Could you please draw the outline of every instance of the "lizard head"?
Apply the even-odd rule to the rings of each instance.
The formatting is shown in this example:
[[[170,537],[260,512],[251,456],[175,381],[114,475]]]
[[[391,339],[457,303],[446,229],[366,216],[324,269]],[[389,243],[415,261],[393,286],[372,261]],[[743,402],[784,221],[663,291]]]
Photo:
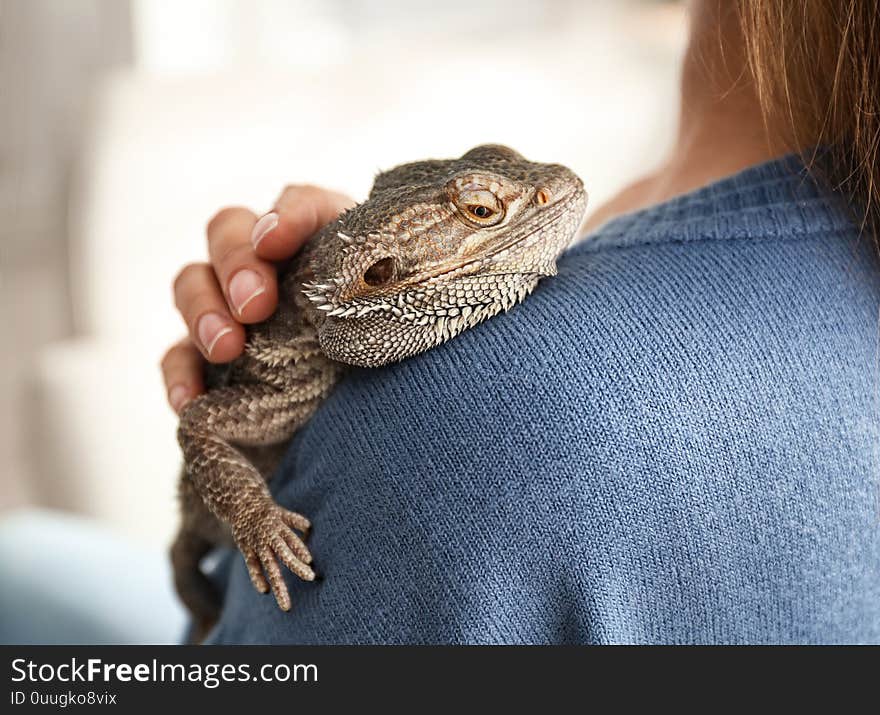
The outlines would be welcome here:
[[[404,165],[378,175],[368,200],[345,213],[311,242],[308,251],[309,279],[302,287],[312,306],[322,348],[329,358],[350,364],[373,367],[400,360],[430,348],[523,300],[542,277],[556,274],[556,259],[573,238],[587,203],[581,179],[563,165],[531,163],[509,148],[484,144],[453,160],[431,160]]]

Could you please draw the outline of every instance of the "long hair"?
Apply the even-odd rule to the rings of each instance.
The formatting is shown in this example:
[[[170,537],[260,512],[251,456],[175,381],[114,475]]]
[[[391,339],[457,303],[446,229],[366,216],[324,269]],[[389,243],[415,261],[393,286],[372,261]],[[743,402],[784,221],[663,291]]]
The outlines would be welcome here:
[[[849,201],[863,229],[870,231],[880,250],[880,19],[880,5],[874,0],[736,0],[745,40],[748,66],[754,80],[767,126],[784,127],[789,148],[804,155],[808,166],[833,190],[843,194]]]

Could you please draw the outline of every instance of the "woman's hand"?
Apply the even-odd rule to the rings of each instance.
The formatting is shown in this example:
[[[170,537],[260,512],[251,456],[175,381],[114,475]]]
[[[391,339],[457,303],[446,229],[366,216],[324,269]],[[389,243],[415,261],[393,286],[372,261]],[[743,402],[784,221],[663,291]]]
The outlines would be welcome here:
[[[217,363],[229,362],[242,353],[245,340],[244,324],[259,322],[270,316],[277,306],[278,294],[276,270],[272,262],[286,259],[295,254],[310,237],[355,202],[343,194],[313,186],[299,185],[286,188],[269,213],[259,217],[248,209],[237,207],[221,209],[207,225],[209,262],[185,265],[174,281],[174,294],[176,306],[188,328],[189,335],[168,349],[161,363],[169,403],[177,413],[191,399],[204,391],[203,376],[204,360]]]

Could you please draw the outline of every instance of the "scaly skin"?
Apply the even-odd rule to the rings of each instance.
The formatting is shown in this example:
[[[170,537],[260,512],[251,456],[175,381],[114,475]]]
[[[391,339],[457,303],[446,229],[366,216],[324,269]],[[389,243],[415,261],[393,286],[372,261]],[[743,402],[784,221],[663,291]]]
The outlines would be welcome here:
[[[261,593],[272,589],[279,606],[287,611],[292,605],[278,562],[303,579],[312,581],[311,556],[298,532],[306,535],[309,520],[274,503],[266,485],[285,443],[311,416],[349,365],[377,367],[423,352],[523,300],[542,277],[556,275],[556,258],[570,244],[585,209],[586,197],[580,178],[561,165],[531,163],[507,147],[488,145],[473,149],[458,159],[415,162],[379,174],[367,201],[344,213],[309,242],[282,277],[279,308],[269,320],[249,328],[245,353],[228,366],[208,373],[209,390],[182,411],[178,435],[186,463],[180,485],[184,523],[171,551],[178,593],[195,617],[200,635],[216,620],[220,598],[199,569],[199,560],[213,546],[231,538],[244,556],[252,582]]]

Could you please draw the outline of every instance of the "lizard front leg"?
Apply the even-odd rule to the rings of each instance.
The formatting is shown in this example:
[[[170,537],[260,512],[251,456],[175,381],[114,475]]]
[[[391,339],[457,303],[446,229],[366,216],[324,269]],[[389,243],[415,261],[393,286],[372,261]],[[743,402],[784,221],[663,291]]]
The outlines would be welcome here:
[[[230,527],[234,541],[244,557],[251,580],[258,591],[265,593],[271,588],[280,608],[290,610],[290,597],[279,567],[279,561],[304,580],[314,580],[315,574],[311,567],[312,557],[296,530],[306,534],[311,525],[308,518],[275,504],[263,476],[234,445],[266,445],[286,440],[310,417],[320,400],[315,396],[305,399],[271,385],[252,382],[213,390],[191,402],[182,413],[178,436],[184,454],[185,475],[211,512]]]

